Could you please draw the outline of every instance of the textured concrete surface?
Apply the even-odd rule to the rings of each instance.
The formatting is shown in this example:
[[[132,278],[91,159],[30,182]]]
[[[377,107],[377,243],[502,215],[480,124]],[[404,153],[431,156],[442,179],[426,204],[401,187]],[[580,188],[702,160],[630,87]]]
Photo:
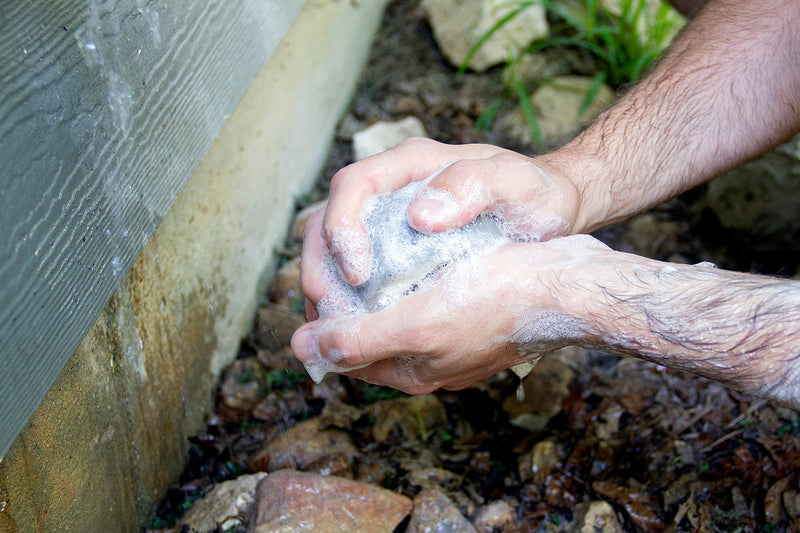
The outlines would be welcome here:
[[[359,2],[310,0],[246,95],[135,264],[0,465],[0,531],[135,531],[182,470],[188,447],[187,437],[200,429],[213,395],[213,385],[222,366],[234,357],[240,339],[251,327],[257,294],[274,269],[273,248],[283,240],[296,196],[311,186],[325,158],[337,119],[347,104],[386,1]]]

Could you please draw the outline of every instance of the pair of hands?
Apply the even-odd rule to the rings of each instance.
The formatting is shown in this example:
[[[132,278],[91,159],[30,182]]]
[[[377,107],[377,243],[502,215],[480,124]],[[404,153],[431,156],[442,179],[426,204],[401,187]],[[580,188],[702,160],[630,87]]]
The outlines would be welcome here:
[[[604,261],[603,256],[613,252],[593,238],[583,235],[554,239],[574,232],[579,219],[580,190],[553,164],[489,145],[448,146],[426,139],[411,139],[390,150],[349,166],[335,174],[326,211],[318,213],[307,224],[302,260],[302,280],[309,323],[297,330],[291,344],[297,357],[307,363],[319,358],[345,368],[361,367],[347,374],[373,383],[390,386],[411,393],[425,393],[439,388],[460,389],[542,352],[585,340],[592,327],[580,317],[582,293],[574,289]],[[358,285],[367,281],[370,266],[369,239],[361,219],[361,207],[372,195],[394,191],[412,181],[422,180],[449,162],[449,166],[420,191],[407,210],[409,223],[420,232],[431,233],[461,227],[483,212],[492,212],[516,242],[446,269],[433,288],[411,294],[385,309],[373,313],[319,317],[317,306],[329,290],[323,265],[326,254],[331,254],[348,284]]]

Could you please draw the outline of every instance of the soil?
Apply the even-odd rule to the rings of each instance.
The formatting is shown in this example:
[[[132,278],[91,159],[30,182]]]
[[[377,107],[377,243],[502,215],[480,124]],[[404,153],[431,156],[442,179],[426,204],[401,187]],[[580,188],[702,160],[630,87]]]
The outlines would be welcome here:
[[[184,509],[216,483],[256,469],[258,452],[280,432],[319,414],[336,400],[357,409],[346,428],[359,452],[348,474],[359,479],[368,479],[413,498],[422,487],[414,480],[421,469],[438,469],[455,474],[455,481],[442,481],[440,487],[470,520],[483,505],[505,499],[514,509],[514,522],[497,526],[496,531],[571,531],[578,527],[590,501],[604,500],[612,504],[624,531],[800,531],[800,523],[790,502],[797,500],[800,465],[800,416],[794,411],[732,391],[707,380],[636,360],[583,350],[566,351],[559,359],[566,370],[562,393],[553,395],[554,409],[545,424],[532,430],[512,425],[508,407],[519,381],[505,372],[463,391],[434,393],[447,413],[444,424],[415,436],[398,430],[376,439],[374,405],[404,397],[399,393],[339,376],[328,376],[323,390],[261,343],[256,331],[243,342],[239,360],[258,361],[266,368],[258,402],[281,406],[278,419],[253,408],[232,409],[222,394],[204,432],[191,439],[194,444],[182,481],[172,488],[152,521],[152,527],[171,526]],[[532,150],[500,131],[475,129],[474,122],[494,99],[503,99],[503,110],[516,105],[503,88],[501,68],[459,76],[438,51],[417,0],[392,1],[348,114],[342,121],[326,169],[322,172],[317,189],[303,199],[298,208],[325,197],[331,174],[351,161],[351,133],[378,120],[396,120],[412,114],[422,120],[432,138],[449,143],[488,142],[528,153]],[[702,205],[703,186],[632,220],[600,231],[595,235],[612,247],[663,260],[687,262],[712,261],[727,269],[792,276],[800,263],[799,244],[729,232]],[[287,242],[286,259],[299,253],[298,242]]]

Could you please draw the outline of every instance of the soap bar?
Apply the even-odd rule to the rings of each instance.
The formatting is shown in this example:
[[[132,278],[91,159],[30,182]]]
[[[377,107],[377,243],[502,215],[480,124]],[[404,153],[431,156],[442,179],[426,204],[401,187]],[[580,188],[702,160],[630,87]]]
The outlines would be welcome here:
[[[446,265],[476,254],[487,253],[498,246],[511,241],[504,233],[495,219],[485,213],[464,227],[439,233],[427,234],[417,231],[408,224],[406,210],[417,191],[425,182],[413,182],[397,191],[375,197],[362,218],[369,234],[372,257],[369,281],[357,288],[356,292],[364,309],[369,312],[379,310],[415,291],[424,283],[431,280]]]

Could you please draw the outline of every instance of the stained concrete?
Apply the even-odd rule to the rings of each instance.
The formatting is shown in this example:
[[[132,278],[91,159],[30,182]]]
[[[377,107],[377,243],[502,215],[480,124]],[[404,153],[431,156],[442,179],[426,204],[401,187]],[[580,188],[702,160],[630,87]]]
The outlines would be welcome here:
[[[187,437],[200,429],[213,397],[213,386],[222,367],[235,356],[240,339],[251,327],[257,296],[274,269],[274,247],[282,243],[296,196],[310,188],[325,158],[336,122],[347,105],[386,0],[363,2],[310,0],[254,83],[135,264],[0,465],[0,531],[136,531],[183,468],[189,445]]]

